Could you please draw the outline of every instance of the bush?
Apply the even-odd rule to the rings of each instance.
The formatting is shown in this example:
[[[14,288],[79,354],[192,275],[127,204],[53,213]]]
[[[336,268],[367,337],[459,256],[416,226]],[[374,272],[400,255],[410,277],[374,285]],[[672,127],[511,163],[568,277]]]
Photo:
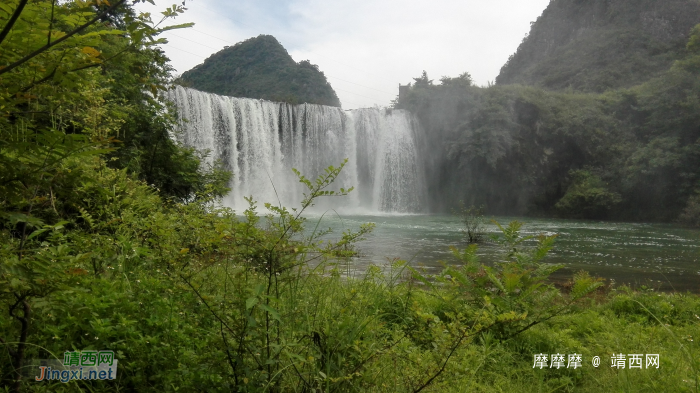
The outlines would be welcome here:
[[[458,213],[461,219],[463,226],[462,232],[464,233],[469,243],[476,243],[483,240],[485,233],[484,223],[485,219],[483,214],[484,210],[484,206],[476,207],[473,205],[468,208],[465,207],[463,202],[460,202],[460,209]]]
[[[588,170],[573,170],[569,173],[572,178],[572,181],[564,196],[556,203],[555,207],[559,213],[566,217],[577,218],[598,219],[605,218],[613,207],[622,201],[621,196],[617,193],[608,190],[607,185],[599,177]]]
[[[687,204],[685,208],[681,214],[678,219],[682,223],[696,227],[700,227],[700,193],[699,193],[688,198]]]

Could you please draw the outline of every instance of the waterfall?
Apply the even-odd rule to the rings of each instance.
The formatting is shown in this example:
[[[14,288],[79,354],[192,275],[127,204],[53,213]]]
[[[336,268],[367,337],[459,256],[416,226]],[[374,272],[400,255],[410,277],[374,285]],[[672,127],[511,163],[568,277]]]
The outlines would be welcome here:
[[[233,174],[230,186],[232,191],[224,200],[225,204],[239,211],[248,207],[244,197],[251,196],[261,204],[268,203],[297,208],[306,190],[290,169],[295,168],[312,181],[330,165],[338,166],[345,158],[350,159],[331,189],[356,187],[347,197],[321,199],[317,205],[322,209],[331,207],[351,213],[418,213],[427,210],[422,138],[416,118],[407,111],[374,108],[345,111],[339,108],[312,104],[293,105],[254,99],[221,96],[177,86],[168,92],[168,99],[176,105],[179,118],[179,129],[173,134],[176,139],[189,146],[208,152],[209,164],[219,159]]]

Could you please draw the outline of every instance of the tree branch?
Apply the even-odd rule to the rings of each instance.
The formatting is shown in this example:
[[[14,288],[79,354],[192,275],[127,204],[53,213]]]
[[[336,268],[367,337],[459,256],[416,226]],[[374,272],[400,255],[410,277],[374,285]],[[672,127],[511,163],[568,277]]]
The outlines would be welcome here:
[[[444,361],[440,369],[430,378],[418,388],[413,391],[413,393],[419,393],[432,383],[435,379],[443,373],[450,359],[454,353],[461,344],[464,339],[468,337],[473,336],[489,328],[494,325],[481,329],[468,335],[466,330],[459,339],[451,349]]]
[[[47,44],[50,44],[51,42],[51,35],[53,28],[54,16],[55,4],[56,0],[52,0],[51,17],[50,19],[49,30],[47,34]]]
[[[14,389],[15,393],[19,393],[21,389],[22,374],[19,370],[23,369],[26,344],[29,331],[29,325],[31,317],[31,308],[25,296],[17,296],[17,301],[10,309],[10,315],[21,323],[20,337],[14,357],[14,367],[17,374],[15,378]],[[18,305],[22,305],[22,316],[16,315],[14,311]]]
[[[103,65],[115,58],[119,56],[129,50],[133,48],[133,45],[129,45],[129,46],[110,57],[101,62],[88,64],[65,72],[67,73],[76,72],[82,70],[91,68]],[[47,81],[53,78],[58,68],[55,68],[53,71],[43,78],[41,80],[33,82],[29,85],[18,91],[20,92],[26,92],[34,87]]]
[[[87,22],[76,29],[66,34],[66,35],[51,43],[48,43],[22,58],[4,68],[0,68],[0,75],[4,74],[25,63],[48,49],[61,43],[74,35],[79,33],[99,20],[126,2],[126,0],[119,0],[113,5]]]
[[[0,45],[9,33],[12,28],[19,17],[24,8],[28,2],[28,0],[21,0],[17,8],[11,17],[8,22],[0,33]]]
[[[234,376],[234,381],[236,386],[238,386],[238,378],[236,365],[236,361],[233,360],[229,347],[227,339],[226,339],[223,327],[223,323],[220,323],[220,331],[225,349],[226,349],[227,358],[230,366],[232,368],[232,372]]]

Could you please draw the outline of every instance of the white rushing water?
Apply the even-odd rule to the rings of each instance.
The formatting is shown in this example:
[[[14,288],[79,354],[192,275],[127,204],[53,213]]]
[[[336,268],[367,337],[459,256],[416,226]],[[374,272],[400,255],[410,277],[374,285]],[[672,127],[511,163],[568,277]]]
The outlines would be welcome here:
[[[321,201],[317,205],[322,209],[342,206],[341,211],[362,213],[418,213],[426,210],[426,190],[421,138],[417,120],[409,113],[403,110],[363,109],[344,111],[340,108],[309,104],[293,105],[254,99],[226,97],[177,86],[167,97],[176,105],[180,119],[180,130],[175,137],[187,145],[210,152],[208,159],[221,161],[234,174],[231,185],[232,191],[225,199],[225,204],[239,211],[248,207],[244,197],[251,196],[261,204],[267,202],[288,207],[298,207],[306,188],[298,180],[290,168],[295,168],[312,181],[330,165],[338,166],[345,158],[350,159],[332,189],[356,187],[351,194],[341,199]]]

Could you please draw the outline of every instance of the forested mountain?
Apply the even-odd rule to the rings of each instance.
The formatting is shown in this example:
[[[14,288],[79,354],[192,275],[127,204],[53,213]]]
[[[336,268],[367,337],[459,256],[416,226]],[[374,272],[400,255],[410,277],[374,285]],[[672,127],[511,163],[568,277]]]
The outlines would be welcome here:
[[[601,219],[668,221],[678,220],[700,226],[700,25],[694,28],[665,70],[646,74],[646,81],[627,88],[609,89],[602,93],[548,90],[537,86],[499,84],[484,88],[472,85],[468,73],[456,78],[442,78],[440,84],[434,84],[424,72],[400,98],[395,106],[416,112],[429,136],[429,150],[435,158],[428,177],[433,209],[447,211],[463,199],[467,204],[485,205],[489,214],[522,214]],[[606,69],[588,72],[586,81],[605,75]],[[571,3],[571,13],[584,6]],[[677,9],[679,19],[686,17],[682,9]],[[512,58],[505,71],[517,64]],[[570,79],[573,84],[583,80],[575,76]],[[625,83],[633,83],[634,76]]]
[[[258,98],[295,104],[306,102],[310,103],[340,107],[340,101],[322,71],[315,65],[306,60],[296,63],[281,44],[272,35],[260,35],[219,51],[208,58],[203,63],[184,73],[180,81],[183,85],[207,92],[223,95],[239,97]]]
[[[682,55],[691,29],[700,21],[700,2],[692,0],[553,0],[532,26],[530,33],[523,41],[517,51],[502,68],[496,84],[524,84],[559,90],[571,87],[575,90],[590,92],[602,92],[611,88],[630,87],[662,74]]]

